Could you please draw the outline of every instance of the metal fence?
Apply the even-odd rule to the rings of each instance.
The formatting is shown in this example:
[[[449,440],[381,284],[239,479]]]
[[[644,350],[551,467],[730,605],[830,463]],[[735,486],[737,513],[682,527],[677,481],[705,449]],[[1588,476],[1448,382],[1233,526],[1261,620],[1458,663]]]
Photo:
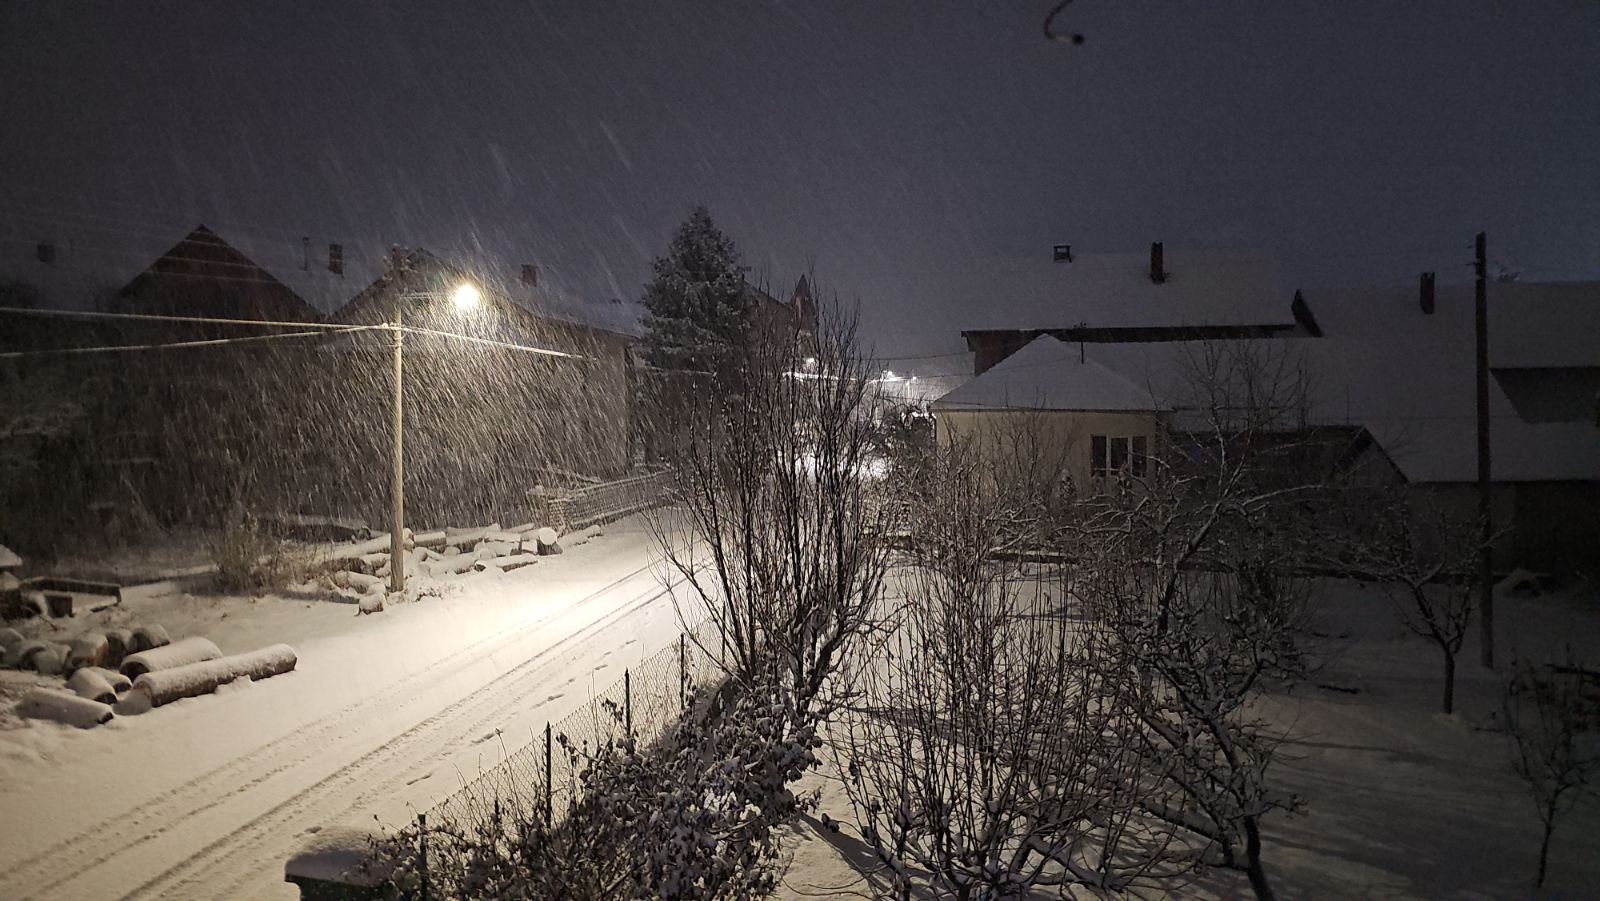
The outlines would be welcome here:
[[[581,487],[550,498],[550,511],[557,527],[564,532],[607,521],[663,503],[668,499],[671,479],[665,470],[641,474],[607,482]]]
[[[593,748],[630,732],[642,747],[666,736],[686,708],[696,688],[708,685],[721,677],[720,638],[711,624],[703,623],[653,655],[625,670],[622,678],[594,695],[588,702],[559,721],[547,724],[544,733],[445,799],[427,814],[427,821],[467,827],[486,821],[495,812],[534,815],[540,812],[557,818],[578,797],[578,761],[566,748]]]

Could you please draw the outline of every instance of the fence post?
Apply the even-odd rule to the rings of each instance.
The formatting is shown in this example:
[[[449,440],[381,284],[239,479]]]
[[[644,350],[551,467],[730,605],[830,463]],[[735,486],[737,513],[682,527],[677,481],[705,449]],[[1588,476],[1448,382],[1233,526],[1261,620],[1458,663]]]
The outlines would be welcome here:
[[[678,645],[679,654],[680,684],[680,710],[687,710],[687,669],[686,646],[686,633],[680,633]]]
[[[545,785],[545,824],[548,829],[552,822],[553,800],[552,781],[551,750],[552,734],[551,725],[547,722],[545,733],[544,781]]]
[[[429,881],[426,836],[426,819],[425,814],[419,813],[417,819],[419,834],[419,856],[420,860],[419,871],[420,888],[422,901],[429,901]]]
[[[625,735],[631,737],[633,733],[631,701],[631,671],[625,668],[624,675],[624,702],[625,724]]]

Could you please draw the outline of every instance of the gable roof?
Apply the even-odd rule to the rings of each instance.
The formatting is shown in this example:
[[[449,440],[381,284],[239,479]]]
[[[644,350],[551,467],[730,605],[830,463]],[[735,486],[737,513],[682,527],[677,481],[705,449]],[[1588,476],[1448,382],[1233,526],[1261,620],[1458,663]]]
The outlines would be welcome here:
[[[389,318],[393,292],[423,288],[443,293],[459,281],[469,281],[479,288],[490,315],[478,314],[473,322],[441,321],[440,326],[487,336],[495,332],[505,339],[514,337],[506,330],[536,328],[543,321],[610,335],[619,339],[629,339],[640,334],[639,305],[626,303],[584,304],[548,284],[524,285],[519,272],[513,281],[510,267],[489,262],[460,263],[419,247],[400,258],[398,265],[384,271],[330,318],[337,323],[372,324]]]
[[[1042,336],[997,365],[933,402],[934,409],[960,410],[1150,411],[1164,407],[1150,392],[1117,372],[1082,354],[1082,349],[1049,336]]]
[[[58,210],[42,213],[18,200],[15,205],[0,205],[0,279],[16,279],[37,288],[44,306],[66,309],[90,309],[102,304],[159,260],[203,232],[202,241],[217,241],[238,252],[256,272],[215,267],[206,277],[222,285],[231,276],[283,285],[321,314],[340,306],[381,267],[382,260],[356,244],[343,245],[343,275],[328,270],[327,247],[279,232],[242,228],[212,230],[189,219],[161,213],[141,213],[137,220],[117,215]]]
[[[1537,368],[1600,367],[1600,286],[1600,282],[1490,282],[1487,291],[1491,368]],[[1418,281],[1412,283],[1322,292],[1309,298],[1328,336],[1385,340],[1402,335],[1423,339],[1430,346],[1465,348],[1470,359],[1475,341],[1475,296],[1472,282],[1438,283],[1435,288],[1434,313],[1422,313]]]
[[[1291,308],[1293,292],[1284,285],[1274,259],[1254,251],[1176,251],[1163,253],[1165,278],[1160,284],[1152,280],[1150,255],[1129,253],[1083,254],[1059,262],[1046,258],[983,260],[936,274],[943,281],[941,292],[967,297],[969,305],[962,313],[964,332],[1088,329],[1126,329],[1271,326],[1292,330],[1297,323]]]

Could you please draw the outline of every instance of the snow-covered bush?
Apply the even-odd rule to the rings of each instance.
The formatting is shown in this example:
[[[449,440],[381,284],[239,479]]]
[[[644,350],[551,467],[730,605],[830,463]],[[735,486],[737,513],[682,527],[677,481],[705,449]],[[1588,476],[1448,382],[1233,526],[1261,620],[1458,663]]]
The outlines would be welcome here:
[[[788,786],[815,762],[816,734],[785,703],[783,693],[770,689],[738,692],[718,715],[705,719],[695,715],[696,703],[657,747],[639,747],[632,738],[611,739],[594,748],[563,741],[561,752],[574,759],[580,787],[566,810],[546,811],[541,804],[494,804],[476,822],[428,822],[425,834],[413,827],[382,843],[377,850],[397,889],[419,898],[425,880],[427,897],[436,899],[631,898],[742,899],[770,893],[777,879],[775,828],[799,810],[802,803]],[[528,796],[539,796],[539,786],[529,786]]]

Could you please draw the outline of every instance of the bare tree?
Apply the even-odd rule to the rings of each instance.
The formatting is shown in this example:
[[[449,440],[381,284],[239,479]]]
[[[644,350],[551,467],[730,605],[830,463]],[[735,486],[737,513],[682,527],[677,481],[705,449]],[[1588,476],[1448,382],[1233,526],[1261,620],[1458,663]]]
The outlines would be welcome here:
[[[908,550],[895,583],[906,592],[874,654],[859,660],[860,700],[846,711],[836,730],[838,761],[860,835],[876,853],[896,894],[968,899],[1008,898],[1079,886],[1122,892],[1149,880],[1168,878],[1185,867],[1168,849],[1170,834],[1140,809],[1138,792],[1151,761],[1124,735],[1123,704],[1115,696],[1127,686],[1107,668],[1092,664],[1100,643],[1068,615],[1065,570],[1019,562],[1018,553],[1041,550],[1048,531],[1035,498],[1054,483],[1041,467],[1003,466],[992,441],[947,440],[931,458],[910,513]],[[1024,472],[1045,479],[1032,486],[1005,478]],[[1012,463],[1024,451],[1009,442]]]
[[[872,369],[857,351],[854,318],[823,309],[813,334],[796,328],[757,330],[749,353],[743,393],[736,397],[699,395],[671,455],[680,511],[688,519],[688,530],[658,529],[669,567],[683,582],[718,630],[735,684],[751,685],[770,681],[782,686],[798,723],[822,717],[830,702],[823,696],[829,677],[870,620],[882,591],[887,564],[871,415],[875,388]]]
[[[1481,534],[1475,518],[1454,516],[1434,505],[1409,503],[1403,493],[1393,494],[1371,510],[1366,529],[1352,537],[1355,551],[1346,558],[1357,576],[1382,583],[1402,624],[1410,631],[1434,644],[1441,652],[1443,672],[1442,712],[1453,714],[1457,660],[1475,610],[1478,587],[1475,578]]]
[[[1566,665],[1543,670],[1525,662],[1518,665],[1514,675],[1505,683],[1504,710],[1512,748],[1512,769],[1526,782],[1543,825],[1535,886],[1542,886],[1546,876],[1550,842],[1559,819],[1570,811],[1584,792],[1593,790],[1600,772],[1600,674],[1569,660]]]
[[[1314,530],[1314,500],[1328,480],[1317,438],[1305,428],[1306,379],[1297,355],[1282,344],[1243,343],[1190,346],[1183,362],[1191,394],[1179,400],[1182,430],[1175,429],[1147,479],[1125,479],[1087,502],[1072,550],[1083,576],[1076,587],[1093,622],[1109,640],[1106,662],[1131,690],[1118,695],[1141,728],[1131,733],[1151,760],[1163,762],[1159,780],[1140,801],[1146,811],[1204,844],[1208,860],[1245,873],[1257,898],[1275,897],[1262,860],[1261,823],[1272,812],[1294,806],[1295,801],[1273,790],[1267,777],[1283,740],[1252,708],[1267,681],[1297,675],[1301,664],[1296,641],[1305,613],[1305,589],[1299,577]]]

